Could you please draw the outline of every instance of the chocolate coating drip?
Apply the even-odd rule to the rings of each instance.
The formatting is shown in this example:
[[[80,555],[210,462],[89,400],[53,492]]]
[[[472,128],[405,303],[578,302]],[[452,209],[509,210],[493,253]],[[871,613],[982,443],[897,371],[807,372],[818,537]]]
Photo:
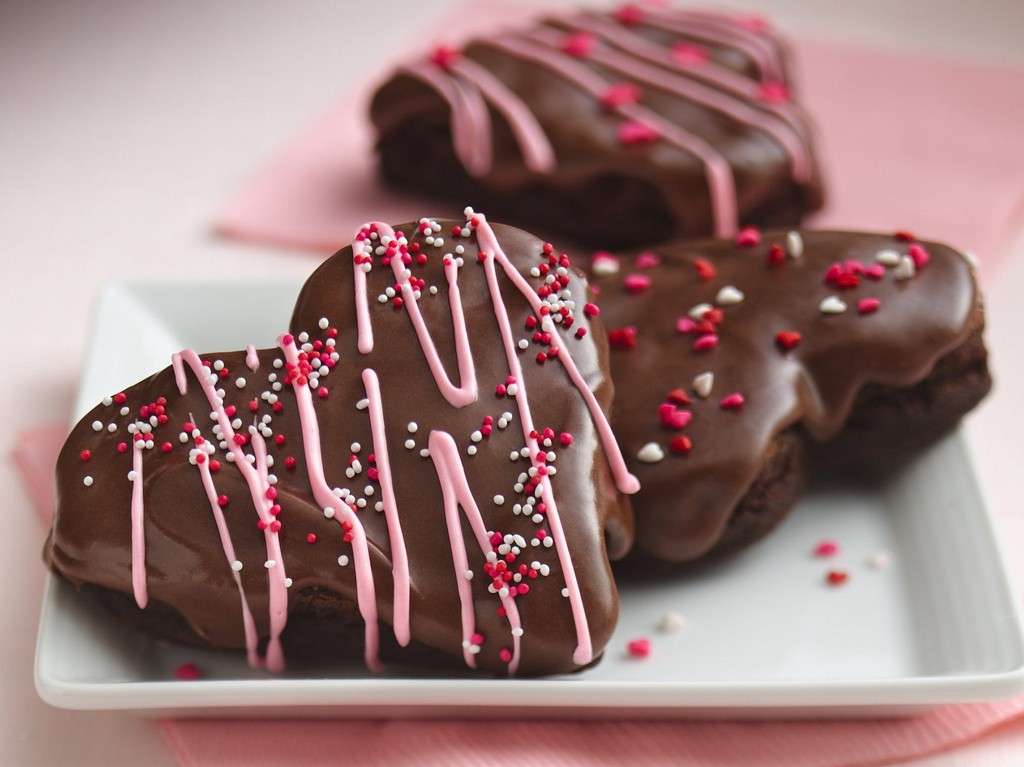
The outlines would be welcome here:
[[[887,418],[919,430],[936,419],[949,426],[945,413],[928,414],[935,389],[918,391],[904,403],[882,392],[907,389],[924,380],[944,357],[978,334],[981,374],[952,408],[952,422],[984,396],[989,384],[980,337],[981,309],[972,269],[965,257],[944,244],[911,242],[889,235],[806,231],[791,235],[780,231],[765,233],[758,244],[742,246],[730,240],[669,244],[633,259],[622,257],[617,274],[607,274],[617,262],[598,258],[593,266],[605,275],[593,277],[605,323],[623,347],[623,328],[635,327],[635,347],[612,350],[612,367],[616,388],[613,424],[643,488],[634,500],[639,550],[669,562],[685,562],[701,557],[723,542],[730,518],[779,445],[777,437],[793,429],[806,436],[814,453],[822,453],[841,434],[857,403],[885,399]],[[722,311],[717,327],[691,328],[690,310],[703,302]],[[922,246],[928,260],[912,277],[900,279],[911,267],[893,261]],[[699,395],[694,378],[708,372],[714,379],[706,398]],[[837,285],[834,264],[843,272],[870,268],[874,276],[842,277]],[[691,401],[659,411],[677,388]],[[702,336],[715,334],[718,345],[701,351],[694,349]],[[878,431],[889,425],[861,418],[860,431]],[[682,436],[690,440],[690,449],[678,441]]]
[[[375,342],[372,352],[358,352],[352,248],[345,248],[323,263],[301,289],[290,326],[297,345],[335,340],[338,364],[309,391],[319,428],[323,470],[328,485],[347,489],[366,506],[353,509],[367,540],[375,605],[384,634],[395,621],[394,550],[385,514],[374,506],[386,496],[381,459],[364,401],[377,379],[394,496],[408,562],[411,639],[461,659],[464,651],[459,592],[434,457],[421,455],[435,429],[449,434],[456,445],[470,490],[487,530],[522,536],[512,568],[528,565],[519,583],[529,586],[514,600],[523,630],[518,673],[533,674],[573,670],[577,636],[573,613],[562,592],[566,573],[540,533],[552,520],[513,513],[513,505],[525,500],[513,487],[530,462],[509,457],[524,446],[513,398],[496,396],[496,387],[507,384],[508,367],[475,238],[450,234],[462,221],[443,221],[437,238],[447,240],[443,247],[430,245],[416,223],[398,226],[428,259],[408,266],[414,277],[425,280],[417,303],[448,377],[460,382],[443,259],[461,244],[465,263],[457,277],[479,391],[477,400],[455,408],[439,392],[406,308],[376,300],[396,283],[391,269],[378,263],[365,275]],[[184,423],[193,421],[203,439],[216,445],[211,406],[185,354],[178,378],[170,367],[125,390],[114,403],[98,405],[75,426],[57,462],[58,510],[44,554],[49,566],[72,582],[132,593],[131,518],[133,439],[126,426],[154,418],[151,449],[142,451],[142,478],[145,582],[150,602],[175,611],[200,640],[220,649],[245,647],[239,591],[197,466],[188,459],[196,438],[179,439]],[[333,592],[352,605],[357,598],[355,544],[344,540],[345,528],[314,499],[296,397],[285,354],[299,354],[286,336],[280,347],[200,355],[211,367],[237,435],[264,416],[273,493],[281,529],[271,533],[280,544],[281,560],[268,567],[268,533],[260,527],[253,493],[227,455],[258,454],[255,434],[245,446],[220,446],[206,458],[220,463],[211,475],[240,568],[237,573],[260,638],[270,635],[268,584],[276,566],[286,569],[290,594]],[[614,627],[619,605],[607,558],[622,556],[632,544],[632,517],[627,499],[617,494],[593,418],[560,364],[533,362],[542,345],[518,352],[536,429],[554,429],[551,485],[582,600],[594,655],[600,654]],[[485,557],[463,515],[461,523],[469,567],[475,631],[482,635],[477,667],[501,672],[509,667],[510,625],[484,571]],[[553,343],[572,358],[603,408],[612,397],[604,330],[577,310],[573,329],[559,332]],[[511,262],[534,287],[542,284],[529,271],[546,260],[540,240],[512,227],[493,225],[495,236]],[[499,286],[516,339],[530,337],[523,324],[533,314],[525,297],[503,277]],[[585,282],[571,271],[568,288],[579,307],[585,302]],[[494,420],[489,435],[473,440],[487,416]],[[326,633],[321,640],[329,648],[336,639]],[[571,433],[571,445],[557,438]]]

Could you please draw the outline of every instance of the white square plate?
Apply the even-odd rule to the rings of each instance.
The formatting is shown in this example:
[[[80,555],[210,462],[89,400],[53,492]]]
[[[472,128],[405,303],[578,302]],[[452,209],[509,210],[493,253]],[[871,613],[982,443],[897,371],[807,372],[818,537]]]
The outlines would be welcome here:
[[[885,484],[813,487],[777,532],[739,557],[679,578],[623,583],[621,624],[598,666],[573,676],[513,680],[414,674],[399,668],[374,677],[356,661],[310,673],[275,676],[246,668],[242,653],[212,653],[174,646],[123,629],[101,608],[53,577],[45,591],[36,657],[36,687],[45,701],[65,708],[138,710],[144,713],[369,716],[505,716],[525,710],[535,716],[720,716],[773,717],[907,714],[941,704],[1009,696],[1024,690],[1024,654],[1020,620],[1004,563],[961,436],[956,433],[929,450]],[[215,350],[270,344],[287,323],[297,284],[112,284],[97,305],[91,350],[77,399],[76,418],[103,396],[168,364],[172,352],[187,346]],[[686,616],[686,628],[672,636],[656,632],[656,622],[669,608]],[[650,636],[653,654],[646,660],[629,659],[624,649],[628,639]],[[838,540],[842,552],[834,561],[811,557],[813,544],[826,537]],[[173,681],[172,670],[188,659],[207,672],[199,681]],[[845,567],[851,578],[841,587],[828,587],[823,576],[830,566]],[[879,551],[891,552],[891,566],[872,570],[865,560]]]

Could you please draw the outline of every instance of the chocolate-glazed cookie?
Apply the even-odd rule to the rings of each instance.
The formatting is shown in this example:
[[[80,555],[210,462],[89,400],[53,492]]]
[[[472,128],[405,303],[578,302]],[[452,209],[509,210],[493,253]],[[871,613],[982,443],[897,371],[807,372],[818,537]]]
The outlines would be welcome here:
[[[625,6],[612,13],[584,11],[546,17],[534,25],[476,38],[460,50],[442,48],[402,65],[375,93],[369,112],[377,132],[382,176],[395,187],[446,199],[474,199],[509,222],[539,231],[550,231],[596,247],[640,245],[686,236],[733,236],[740,222],[765,226],[791,225],[822,205],[822,186],[809,119],[793,101],[787,48],[763,20],[731,14],[650,6]]]
[[[670,562],[686,562],[748,544],[770,531],[799,495],[806,448],[817,466],[890,464],[949,429],[985,396],[991,385],[982,336],[984,312],[968,258],[944,245],[917,241],[912,235],[798,231],[761,232],[747,228],[734,240],[672,243],[626,259],[598,253],[590,265],[612,346],[612,371],[617,387],[613,423],[643,488],[636,499],[639,550]]]
[[[352,244],[319,266],[296,302],[291,328],[273,348],[200,355],[188,349],[174,355],[172,367],[104,400],[75,426],[57,462],[59,505],[44,557],[54,570],[72,582],[132,595],[139,611],[153,602],[169,635],[220,648],[246,648],[251,664],[281,669],[290,611],[298,610],[307,642],[311,625],[343,626],[360,617],[366,629],[362,644],[369,667],[379,667],[379,625],[399,646],[417,642],[484,669],[536,674],[577,669],[598,657],[617,620],[617,597],[607,558],[624,554],[632,542],[632,517],[624,493],[636,490],[603,414],[612,396],[605,332],[583,313],[586,285],[565,256],[526,232],[488,222],[467,208],[467,220],[366,225]],[[327,649],[342,644],[326,630],[314,639]]]

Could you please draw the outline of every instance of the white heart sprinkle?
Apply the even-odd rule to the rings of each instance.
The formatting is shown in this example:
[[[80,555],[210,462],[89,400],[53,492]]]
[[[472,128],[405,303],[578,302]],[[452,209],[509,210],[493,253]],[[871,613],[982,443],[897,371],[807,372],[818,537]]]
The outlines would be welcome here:
[[[875,254],[875,260],[881,264],[888,267],[896,266],[900,263],[901,256],[897,251],[890,249],[884,249]]]
[[[871,569],[878,570],[885,570],[891,563],[892,558],[891,553],[885,550],[880,550],[873,553],[866,558],[866,563]]]
[[[893,275],[896,280],[907,280],[912,278],[916,272],[916,268],[913,259],[908,256],[903,256],[900,260],[899,264],[894,271]]]
[[[693,307],[689,311],[689,316],[695,320],[700,320],[706,312],[713,308],[711,305],[706,303],[700,303]]]
[[[835,296],[828,296],[820,303],[820,311],[825,314],[841,314],[847,310],[847,305],[842,300]]]
[[[607,255],[598,255],[593,258],[592,265],[593,274],[604,276],[615,274],[618,272],[620,267],[618,259],[613,256]]]
[[[789,256],[793,258],[797,258],[801,257],[804,251],[804,244],[801,235],[796,231],[790,231],[787,235],[787,251]]]
[[[684,617],[676,611],[668,610],[658,619],[657,628],[660,632],[668,634],[673,634],[678,632],[685,627],[686,622]]]
[[[716,299],[717,304],[723,306],[738,304],[744,300],[744,294],[734,286],[728,285],[721,288],[717,294]]]
[[[712,390],[714,382],[714,376],[712,372],[706,371],[696,376],[692,382],[693,387],[698,396],[705,398],[709,396]]]
[[[664,451],[658,443],[650,442],[645,445],[638,451],[637,456],[639,460],[648,463],[656,463],[661,461],[665,456]]]

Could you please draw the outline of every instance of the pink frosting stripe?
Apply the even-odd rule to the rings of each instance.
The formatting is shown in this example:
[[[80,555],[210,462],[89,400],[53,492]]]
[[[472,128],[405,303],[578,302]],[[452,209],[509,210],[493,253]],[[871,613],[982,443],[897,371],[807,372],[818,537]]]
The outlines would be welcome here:
[[[148,603],[148,594],[145,555],[144,508],[143,468],[143,459],[144,441],[133,440],[132,446],[133,454],[133,468],[134,476],[130,509],[131,527],[132,578],[134,598],[138,606],[144,609]]]
[[[210,373],[193,350],[187,349],[172,356],[172,365],[180,393],[185,395],[187,387],[184,364],[192,370],[220,427],[222,439],[234,447],[229,448],[235,459],[231,461],[243,476],[250,493],[256,513],[268,526],[264,533],[268,560],[276,564],[268,570],[269,615],[270,633],[266,654],[266,665],[269,670],[277,672],[284,669],[284,657],[280,637],[287,623],[288,603],[285,568],[278,534],[270,530],[269,525],[273,520],[270,510],[273,502],[266,496],[270,485],[267,477],[265,444],[258,432],[252,436],[252,443],[259,467],[253,467],[246,458],[244,450],[234,442],[235,433],[221,400],[209,378]]]
[[[469,567],[458,512],[459,506],[463,509],[481,551],[485,556],[495,554],[484,523],[467,480],[458,447],[449,433],[432,429],[428,441],[428,448],[437,473],[443,497],[444,514],[451,548],[454,571],[460,601],[464,660],[471,669],[476,667],[475,656],[469,650],[470,639],[475,630],[475,613],[470,583],[466,576]],[[505,610],[512,632],[513,651],[507,670],[510,675],[516,674],[520,659],[520,636],[521,622],[515,601],[508,595],[498,596]]]
[[[259,358],[255,346],[251,344],[246,346],[245,362],[248,368],[254,372],[258,370],[259,366]]]
[[[447,103],[450,111],[450,127],[454,149],[459,160],[470,175],[476,177],[484,176],[490,171],[492,163],[492,130],[490,114],[478,89],[464,86],[431,62],[415,61],[402,66],[399,71],[421,80],[436,90]]]
[[[369,354],[374,349],[374,341],[372,324],[369,313],[368,303],[366,270],[371,262],[359,263],[362,258],[372,258],[373,252],[373,245],[371,241],[367,240],[354,239],[351,245],[353,256],[354,293],[357,322],[357,348],[362,354]],[[363,228],[370,226],[366,223]]]
[[[446,373],[430,332],[423,319],[415,293],[410,283],[411,274],[397,254],[391,260],[391,267],[402,294],[405,308],[411,321],[432,375],[443,397],[454,407],[462,407],[477,401],[478,389],[474,363],[467,330],[458,282],[458,268],[452,259],[446,259],[444,266],[448,287],[449,304],[452,318],[457,364],[460,378],[460,387],[454,386]],[[378,232],[385,232],[390,239],[395,237],[392,227],[377,222]]]
[[[688,78],[673,75],[660,68],[647,65],[612,49],[597,47],[588,54],[589,59],[607,68],[618,72],[635,81],[667,91],[717,112],[745,125],[765,132],[781,145],[790,158],[793,176],[797,181],[806,182],[810,178],[812,166],[809,151],[802,139],[789,125],[769,113],[737,100],[729,95]],[[560,34],[553,31],[538,31],[551,46],[557,46],[563,38]]]
[[[705,140],[681,129],[650,110],[635,104],[624,104],[615,108],[618,113],[632,120],[641,122],[657,130],[664,139],[696,157],[703,163],[707,179],[716,236],[725,237],[734,235],[738,228],[738,215],[736,193],[732,170],[724,156]],[[490,44],[513,56],[530,61],[553,71],[560,76],[572,82],[599,101],[610,84],[586,66],[546,44],[544,38],[534,33],[526,33],[521,36],[508,36],[491,40]],[[535,50],[540,46],[545,50]]]
[[[390,464],[380,388],[378,378],[374,370],[367,368],[361,373],[367,397],[373,443],[390,543],[394,589],[393,625],[396,638],[401,647],[409,643],[411,636],[409,612],[411,587],[407,555],[401,523],[398,513]]]
[[[258,635],[253,617],[246,598],[239,573],[230,566],[237,558],[221,507],[218,503],[218,495],[209,466],[209,460],[196,463],[201,479],[219,534],[226,559],[239,592],[248,664],[255,669],[262,665],[258,650]]]
[[[307,385],[301,384],[296,380],[292,384],[296,397],[308,476],[314,498],[325,509],[329,507],[335,509],[335,520],[349,522],[352,526],[352,548],[355,568],[358,606],[365,623],[365,639],[364,656],[367,667],[372,671],[379,671],[382,667],[379,657],[379,642],[375,590],[368,545],[364,529],[359,519],[346,502],[334,494],[326,481],[323,467],[319,426],[311,394]],[[279,339],[278,343],[289,365],[298,364],[298,353],[291,335],[285,335]]]
[[[510,89],[488,70],[469,58],[461,57],[451,64],[452,71],[475,86],[496,109],[503,115],[517,140],[526,168],[536,173],[548,173],[554,169],[556,162],[554,151],[545,133],[528,106]]]
[[[519,362],[517,349],[506,307],[502,298],[494,264],[496,259],[502,260],[503,268],[508,261],[484,215],[477,214],[477,237],[481,252],[485,253],[484,268],[494,310],[510,373],[515,379],[519,387],[515,398],[524,439],[530,453],[531,465],[536,463],[539,447],[532,434],[535,428],[532,420],[525,377]],[[551,487],[549,478],[545,475],[541,481],[542,493],[547,509],[546,514],[564,576],[577,634],[577,645],[572,659],[579,665],[585,665],[593,659],[593,651],[587,618],[574,568]]]
[[[745,100],[758,109],[772,114],[789,124],[794,130],[798,130],[807,122],[803,114],[790,103],[771,103],[760,98],[760,87],[757,82],[713,61],[697,63],[686,62],[672,55],[670,50],[623,26],[609,22],[598,16],[590,14],[581,14],[569,17],[559,17],[562,22],[572,27],[597,35],[621,50],[652,63],[675,70],[688,77],[700,80],[712,86]]]
[[[679,10],[663,11],[647,8],[643,24],[655,27],[689,37],[699,38],[709,42],[738,50],[753,60],[757,66],[763,80],[783,81],[784,73],[779,53],[772,44],[755,33],[741,27],[732,19],[707,13]]]

